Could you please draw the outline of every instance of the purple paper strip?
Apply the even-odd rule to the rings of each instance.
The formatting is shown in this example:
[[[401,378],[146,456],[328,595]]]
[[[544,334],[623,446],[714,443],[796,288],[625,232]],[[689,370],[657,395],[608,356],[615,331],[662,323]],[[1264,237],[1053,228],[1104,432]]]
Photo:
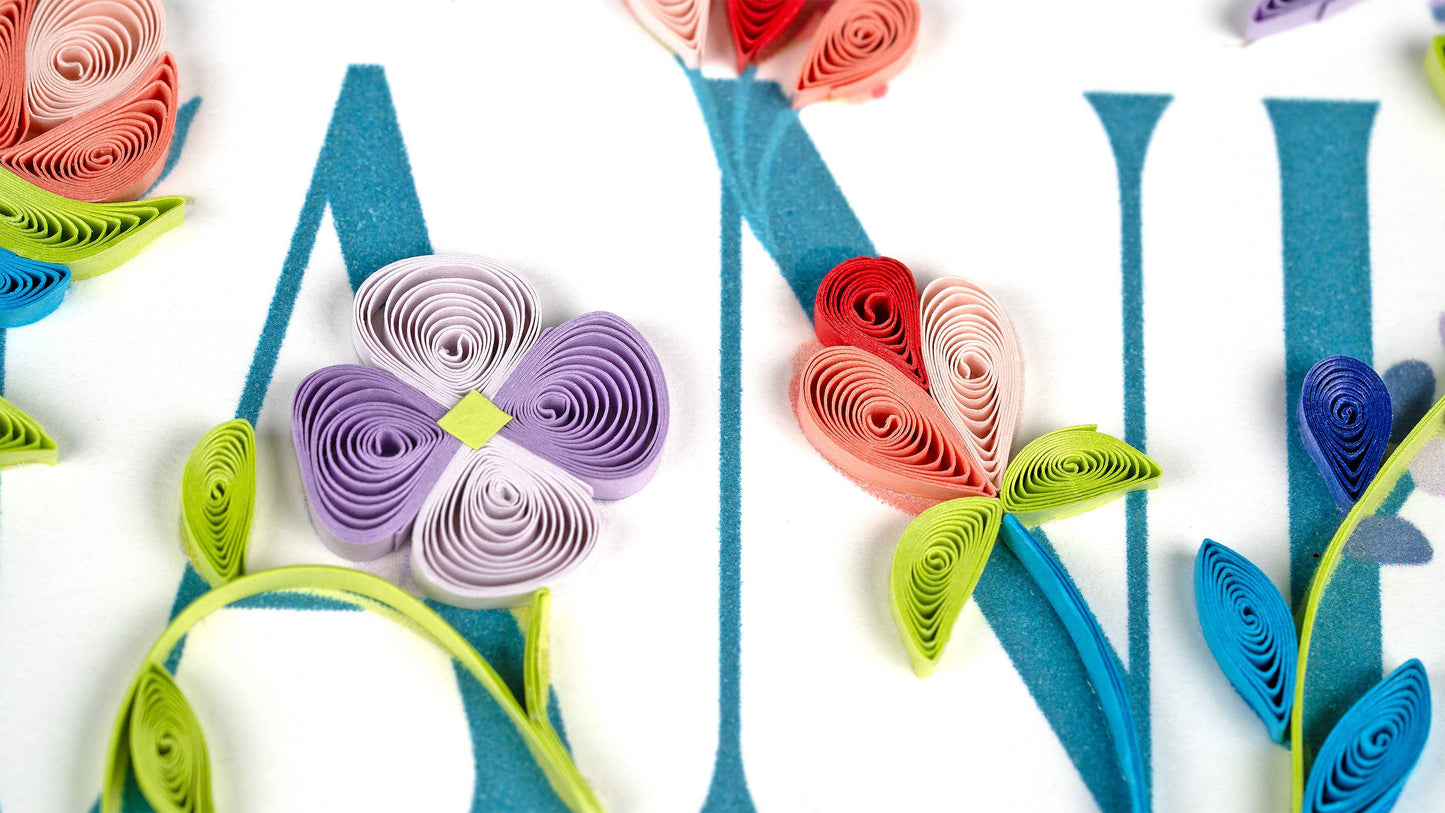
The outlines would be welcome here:
[[[1246,25],[1245,36],[1246,41],[1254,41],[1308,23],[1318,21],[1348,8],[1360,0],[1259,0],[1252,10]]]
[[[494,436],[484,447],[459,454],[452,460],[420,511],[412,534],[412,575],[429,597],[463,608],[480,609],[521,604],[532,591],[555,583],[582,563],[594,549],[599,522],[591,490],[578,479],[503,438]]]
[[[544,333],[492,399],[513,418],[500,434],[590,484],[598,499],[617,499],[633,494],[645,485],[657,468],[669,421],[668,393],[662,370],[655,353],[633,326],[617,315],[601,311],[585,314]]]
[[[355,561],[375,559],[396,549],[406,539],[420,506],[462,444],[435,424],[447,410],[389,373],[355,365],[337,365],[319,370],[307,377],[298,388],[293,402],[292,428],[303,484],[312,518],[328,547],[340,556]]]

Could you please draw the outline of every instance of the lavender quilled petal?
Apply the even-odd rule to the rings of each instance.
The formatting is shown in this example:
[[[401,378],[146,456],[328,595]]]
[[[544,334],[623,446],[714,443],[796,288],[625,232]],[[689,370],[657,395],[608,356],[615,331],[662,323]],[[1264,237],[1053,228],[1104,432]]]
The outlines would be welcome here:
[[[588,483],[598,499],[617,499],[631,495],[644,486],[656,470],[668,426],[669,410],[666,383],[657,357],[643,337],[624,319],[606,311],[584,314],[544,333],[496,394],[494,402],[513,417],[500,434]]]
[[[395,550],[406,538],[421,505],[462,443],[436,426],[445,409],[387,372],[354,365],[338,365],[315,371],[302,382],[293,401],[292,428],[303,484],[312,518],[328,547],[344,558],[357,561],[373,559]]]

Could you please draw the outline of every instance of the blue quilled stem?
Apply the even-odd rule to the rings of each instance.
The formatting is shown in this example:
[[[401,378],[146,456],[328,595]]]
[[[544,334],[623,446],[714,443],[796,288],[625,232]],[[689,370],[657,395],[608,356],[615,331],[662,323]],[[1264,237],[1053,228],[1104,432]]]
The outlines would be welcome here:
[[[1129,811],[1143,813],[1151,808],[1146,765],[1124,675],[1101,627],[1079,591],[1057,558],[1026,530],[1014,515],[1004,517],[1000,530],[1000,538],[1039,587],[1053,611],[1060,619],[1081,659],[1105,716],[1117,759],[1129,792]]]

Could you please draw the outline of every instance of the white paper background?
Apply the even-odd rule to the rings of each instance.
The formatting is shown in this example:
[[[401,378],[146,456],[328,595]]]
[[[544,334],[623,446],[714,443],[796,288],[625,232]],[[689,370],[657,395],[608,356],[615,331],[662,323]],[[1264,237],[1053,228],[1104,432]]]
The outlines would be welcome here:
[[[199,434],[232,415],[347,64],[384,64],[435,250],[487,253],[520,268],[540,289],[548,324],[594,308],[628,315],[659,350],[673,394],[673,426],[660,475],[642,494],[604,507],[605,537],[593,571],[555,602],[554,682],[578,762],[609,809],[696,810],[708,790],[717,731],[718,172],[701,115],[682,71],[614,2],[169,3],[169,45],[180,57],[184,97],[204,96],[179,166],[162,189],[196,197],[187,224],[114,273],[77,284],[57,314],[8,335],[5,395],[42,420],[61,445],[63,465],[6,471],[0,491],[0,804],[9,813],[87,810],[98,792],[109,724],[139,658],[164,626],[184,564],[176,533],[178,471]],[[1288,568],[1278,174],[1264,96],[1380,100],[1370,159],[1376,366],[1416,357],[1445,374],[1437,323],[1444,304],[1445,114],[1418,67],[1433,27],[1423,1],[1376,0],[1321,26],[1240,48],[1240,2],[934,2],[914,62],[881,102],[809,108],[802,119],[878,249],[908,262],[922,279],[960,273],[984,283],[1010,310],[1029,366],[1021,440],[1084,421],[1122,435],[1117,194],[1111,152],[1084,90],[1173,93],[1152,142],[1144,180],[1148,440],[1168,479],[1150,501],[1155,809],[1278,810],[1288,803],[1288,763],[1209,659],[1193,615],[1192,555],[1206,534],[1245,552],[1284,587]],[[843,481],[804,440],[787,406],[791,358],[811,329],[766,251],[744,233],[743,751],[751,794],[761,810],[983,809],[1090,810],[1094,802],[975,606],[968,606],[934,678],[914,679],[887,612],[886,567],[907,518]],[[178,677],[207,731],[221,810],[467,810],[473,785],[470,745],[450,663],[386,622],[360,613],[219,612],[192,633]],[[307,525],[286,422],[292,391],[311,369],[354,359],[346,329],[351,297],[329,214],[322,226],[261,421],[261,489],[251,567],[336,562]],[[1126,634],[1122,507],[1051,526],[1051,537],[1122,656]],[[1445,677],[1445,565],[1437,562],[1383,576],[1386,668],[1414,655]],[[1439,725],[1398,810],[1445,807],[1445,750]]]

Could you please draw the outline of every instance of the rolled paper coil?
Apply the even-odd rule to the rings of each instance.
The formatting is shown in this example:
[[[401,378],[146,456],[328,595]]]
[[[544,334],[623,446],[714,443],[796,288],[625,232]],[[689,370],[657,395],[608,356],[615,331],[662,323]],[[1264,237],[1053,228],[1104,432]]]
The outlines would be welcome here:
[[[706,41],[710,10],[710,0],[623,0],[643,27],[678,56],[686,68],[697,68],[700,64],[703,47]]]
[[[1346,513],[1374,478],[1384,458],[1392,430],[1392,413],[1389,392],[1379,375],[1363,362],[1348,356],[1333,356],[1321,360],[1311,367],[1303,381],[1298,407],[1301,440],[1308,454],[1318,467],[1339,510]]]
[[[1153,460],[1122,441],[1097,431],[1092,424],[1053,431],[1031,442],[1016,454],[1006,471],[1000,493],[1006,512],[1017,516],[1020,522],[1032,526],[1045,521],[1075,515],[1119,498],[1127,492],[1157,487],[1162,471]]]
[[[1279,592],[1265,574],[1238,553],[1212,540],[1205,540],[1197,554],[1195,569],[1195,597],[1198,618],[1206,643],[1226,678],[1265,725],[1273,741],[1283,743],[1287,737],[1290,708],[1293,701],[1298,642],[1293,617]]]
[[[524,604],[535,589],[556,584],[585,561],[593,551],[600,523],[589,487],[557,467],[499,436],[477,450],[467,450],[455,456],[420,510],[412,536],[412,574],[425,593],[442,602],[471,610]]]
[[[838,264],[823,278],[816,293],[814,313],[815,331],[820,341],[827,346],[849,345],[874,354],[896,368],[916,385],[928,389],[929,381],[922,353],[918,294],[912,272],[903,264],[888,257],[856,257]]]
[[[4,169],[0,169],[0,247],[31,260],[68,265],[73,279],[83,279],[103,273],[128,260],[158,236],[183,221],[186,200],[180,197],[163,197],[132,202],[98,204],[75,201],[47,192]]]
[[[1027,531],[1016,516],[1006,515],[1000,526],[1000,538],[1018,559],[1058,616],[1074,643],[1104,713],[1120,769],[1129,792],[1131,813],[1146,813],[1150,808],[1150,796],[1142,749],[1120,666],[1097,620],[1056,556]]]
[[[25,136],[29,123],[25,94],[26,78],[26,41],[35,0],[0,0],[0,150],[19,142]]]
[[[354,300],[353,336],[361,361],[390,372],[448,407],[473,390],[491,397],[539,337],[540,329],[536,290],[511,269],[489,258],[460,254],[442,254],[402,259],[382,268],[363,281]]]
[[[0,398],[0,468],[28,463],[41,463],[54,466],[57,461],[57,444],[37,422],[7,400]]]
[[[70,270],[64,266],[30,260],[0,248],[0,327],[7,328],[17,327],[33,323],[53,312],[62,302],[70,283]]]
[[[1420,661],[1412,659],[1403,664],[1358,700],[1335,725],[1317,753],[1306,784],[1302,810],[1306,813],[1331,813],[1335,811],[1390,811],[1424,748],[1431,724],[1431,698],[1428,678]]]
[[[312,519],[326,544],[339,556],[356,561],[374,559],[397,549],[408,537],[417,512],[462,444],[436,424],[447,410],[387,372],[353,365],[339,365],[316,371],[301,382],[293,401],[292,432]]]
[[[737,59],[737,69],[741,72],[748,63],[756,61],[772,50],[781,45],[806,15],[802,14],[809,0],[727,0],[727,14]]]
[[[23,179],[47,191],[74,200],[95,202],[136,200],[156,182],[166,162],[176,120],[177,104],[177,69],[171,54],[164,54],[135,86],[97,108],[83,113],[45,133],[0,152],[0,161]]]
[[[935,402],[898,370],[871,354],[850,346],[828,347],[816,353],[802,369],[796,411],[805,435],[821,454],[845,473],[869,484],[928,500],[940,501],[969,496],[993,496],[997,490],[973,464],[964,443]]]
[[[961,278],[949,277],[936,280],[927,286],[921,298],[922,351],[933,397],[968,444],[976,464],[995,485],[1000,485],[1012,446],[1022,402],[1023,362],[1011,321],[995,299],[975,283]]]
[[[1252,9],[1246,24],[1245,41],[1253,41],[1302,25],[1322,20],[1351,6],[1360,0],[1258,0]]]
[[[139,81],[160,57],[165,28],[164,14],[158,0],[38,0],[29,30],[26,54],[26,103],[33,130],[43,133],[113,99]]]
[[[930,676],[951,634],[954,625],[984,569],[997,536],[1002,515],[1001,503],[994,498],[975,497],[950,500],[929,508],[911,522],[898,543],[893,560],[889,586],[890,606],[916,673],[921,679]]]
[[[153,663],[147,665],[138,677],[130,702],[127,724],[128,753],[136,782],[145,798],[162,813],[211,813],[213,809],[209,758],[202,729],[186,698],[167,671],[159,665]]]
[[[593,311],[546,331],[495,395],[495,404],[513,418],[499,433],[590,485],[597,499],[619,499],[642,489],[656,471],[669,424],[669,395],[660,362],[648,343],[629,322],[612,313]]]
[[[904,69],[915,48],[920,17],[919,6],[915,0],[839,0],[827,10],[813,36],[801,70],[794,84],[792,106],[796,109],[811,103],[828,99],[862,100],[880,94],[891,79]]]
[[[213,587],[232,580],[245,573],[247,548],[255,503],[256,475],[255,436],[249,421],[237,419],[222,423],[205,434],[191,453],[185,465],[182,478],[182,539],[188,557],[199,574]]]

